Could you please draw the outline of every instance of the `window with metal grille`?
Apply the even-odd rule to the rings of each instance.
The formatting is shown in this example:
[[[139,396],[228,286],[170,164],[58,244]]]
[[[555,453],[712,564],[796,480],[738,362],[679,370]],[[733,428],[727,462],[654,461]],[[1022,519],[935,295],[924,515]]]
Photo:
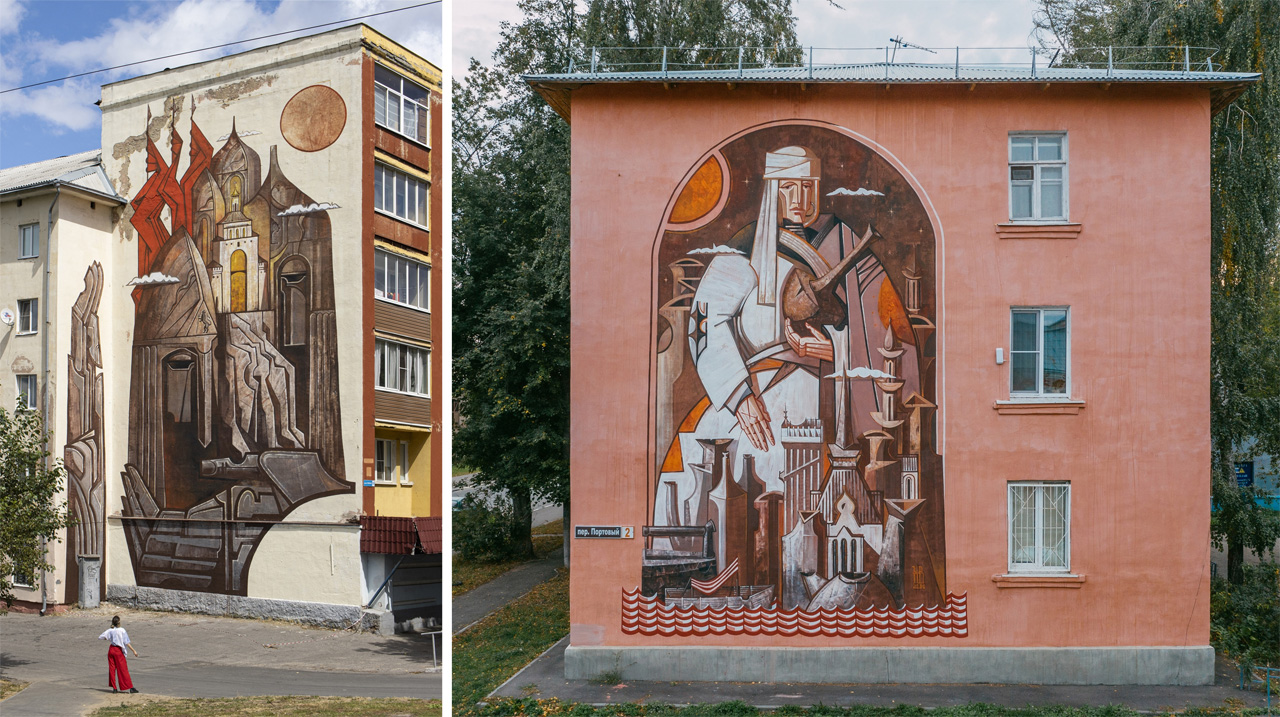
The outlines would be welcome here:
[[[1067,398],[1070,390],[1069,351],[1069,309],[1065,307],[1032,308],[1028,307],[1011,308],[1010,393],[1012,398],[1027,397],[1046,397]]]
[[[375,174],[374,198],[376,210],[415,224],[426,227],[429,215],[428,211],[427,182],[381,163],[375,163]]]
[[[1065,133],[1040,134],[1014,133],[1009,138],[1010,220],[1015,221],[1066,221],[1068,217],[1067,138]]]
[[[1070,572],[1070,484],[1065,482],[1012,482],[1008,484],[1009,522],[1009,572]]]
[[[428,90],[417,84],[378,64],[375,70],[375,123],[425,145],[430,146],[430,106]]]

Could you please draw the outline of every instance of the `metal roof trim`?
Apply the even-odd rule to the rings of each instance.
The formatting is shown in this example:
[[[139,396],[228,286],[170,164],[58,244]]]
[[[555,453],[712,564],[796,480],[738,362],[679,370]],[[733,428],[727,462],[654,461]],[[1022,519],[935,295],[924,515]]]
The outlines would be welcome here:
[[[551,108],[568,121],[571,116],[571,91],[590,84],[762,84],[777,83],[800,84],[931,85],[980,84],[1002,85],[1023,84],[1112,84],[1193,85],[1207,87],[1211,94],[1211,113],[1215,115],[1246,90],[1247,85],[1261,80],[1261,73],[1190,71],[1116,70],[1085,68],[978,67],[962,65],[932,65],[897,63],[871,63],[818,66],[755,68],[716,70],[661,70],[638,72],[593,72],[525,75],[521,78],[541,95]]]
[[[865,63],[808,67],[802,66],[713,70],[681,70],[630,72],[585,72],[527,75],[521,77],[529,84],[588,84],[600,82],[777,82],[837,82],[882,84],[886,83],[1059,82],[1235,83],[1258,81],[1261,73],[1160,71],[1150,70],[1111,70],[1088,68],[1047,68],[1035,70],[1022,67],[987,67],[890,63]]]

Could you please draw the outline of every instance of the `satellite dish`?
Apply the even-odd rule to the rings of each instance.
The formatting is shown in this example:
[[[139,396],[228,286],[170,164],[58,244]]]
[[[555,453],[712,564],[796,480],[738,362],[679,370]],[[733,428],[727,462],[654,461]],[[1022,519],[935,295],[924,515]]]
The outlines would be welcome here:
[[[6,308],[0,310],[0,321],[9,326],[13,325],[15,319],[15,315],[12,309]]]

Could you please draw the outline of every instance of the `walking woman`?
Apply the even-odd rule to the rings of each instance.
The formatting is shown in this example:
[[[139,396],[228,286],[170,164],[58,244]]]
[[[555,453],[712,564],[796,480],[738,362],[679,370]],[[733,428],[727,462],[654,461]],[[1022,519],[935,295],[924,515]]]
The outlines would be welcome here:
[[[109,641],[108,662],[109,684],[113,689],[113,693],[124,691],[138,694],[138,690],[134,688],[129,674],[126,657],[123,648],[127,646],[133,653],[134,657],[140,657],[132,646],[127,632],[120,625],[120,616],[113,616],[111,624],[112,626],[98,637]]]

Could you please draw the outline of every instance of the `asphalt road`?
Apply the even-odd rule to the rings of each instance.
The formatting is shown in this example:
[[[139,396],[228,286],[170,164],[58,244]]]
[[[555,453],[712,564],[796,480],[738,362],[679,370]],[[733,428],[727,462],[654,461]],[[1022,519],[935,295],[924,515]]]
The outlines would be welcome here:
[[[79,715],[103,705],[141,702],[148,694],[178,697],[226,697],[260,695],[295,695],[442,698],[441,672],[432,666],[430,638],[414,635],[381,636],[297,626],[284,623],[172,613],[156,613],[108,607],[45,617],[14,613],[0,616],[0,676],[32,684],[28,688],[0,703],[4,717],[23,717],[27,715]],[[119,614],[141,658],[129,657],[129,668],[139,695],[115,695],[106,685],[106,642],[95,639],[108,626],[112,614]]]

